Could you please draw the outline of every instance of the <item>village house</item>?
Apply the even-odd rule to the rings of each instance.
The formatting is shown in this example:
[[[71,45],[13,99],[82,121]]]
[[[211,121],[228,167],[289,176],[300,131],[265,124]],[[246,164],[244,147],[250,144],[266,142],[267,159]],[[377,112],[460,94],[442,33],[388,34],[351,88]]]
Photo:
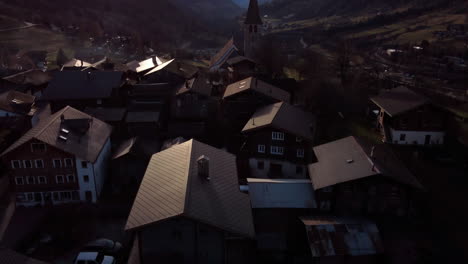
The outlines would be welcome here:
[[[47,86],[52,77],[50,73],[41,70],[35,69],[21,72],[1,78],[3,79],[0,82],[0,90],[7,89],[12,89],[39,97]]]
[[[228,78],[230,83],[238,81],[249,77],[250,76],[255,76],[259,73],[258,65],[255,61],[246,57],[242,56],[237,56],[227,60],[227,62]]]
[[[307,166],[313,159],[313,154],[311,150],[315,132],[316,124],[315,118],[312,114],[290,105],[284,102],[280,102],[258,109],[246,123],[242,131],[245,137],[245,143],[242,150],[248,153],[250,172],[250,177],[255,178],[298,179],[307,179]]]
[[[379,231],[375,223],[366,219],[357,218],[326,216],[309,216],[300,218],[304,226],[310,251],[311,263],[342,264],[374,264],[381,263],[382,259],[379,258],[384,251],[383,243],[380,236]]]
[[[52,113],[68,105],[76,108],[82,111],[87,107],[116,107],[122,105],[125,98],[121,95],[119,90],[124,83],[122,72],[106,71],[63,71],[56,72],[42,96],[41,100],[50,102]]]
[[[141,77],[141,83],[155,83],[168,82],[172,84],[177,84],[182,83],[189,79],[196,77],[198,72],[198,68],[194,66],[176,59],[173,59],[166,61],[161,64],[156,66],[146,73]]]
[[[370,99],[378,108],[378,118],[377,125],[381,132],[384,142],[392,144],[409,145],[440,145],[444,143],[445,129],[445,114],[433,105],[424,97],[417,94],[405,87],[400,87],[384,91],[379,95]]]
[[[215,113],[216,115],[217,105],[217,100],[211,96],[212,94],[212,86],[205,77],[198,77],[186,81],[177,89],[171,105],[171,119],[186,120],[206,120],[212,118]]]
[[[72,70],[82,70],[91,66],[93,64],[88,62],[74,58],[73,58],[70,60],[62,65],[61,71]]]
[[[229,120],[229,126],[236,130],[242,128],[258,108],[282,101],[283,102],[290,103],[290,94],[283,90],[267,83],[254,77],[251,77],[228,85],[223,95],[223,102],[222,107],[225,120]]]
[[[156,56],[148,58],[142,61],[138,61],[134,60],[125,64],[128,70],[134,74],[133,76],[137,78],[140,77],[146,73],[150,70],[166,62],[166,60],[157,56]]]
[[[35,96],[34,96],[13,90],[8,90],[0,92],[0,123],[6,118],[13,117],[28,117],[31,119],[34,115],[36,111],[35,105]],[[31,124],[31,120],[27,120],[30,122]]]
[[[230,65],[226,62],[230,59],[240,56],[240,52],[234,40],[234,38],[231,38],[211,59],[209,69],[213,72],[218,71],[222,72],[227,70],[227,67]]]
[[[4,163],[9,169],[8,176],[17,198],[17,205],[31,206],[38,205],[52,205],[70,202],[96,202],[101,192],[107,173],[107,163],[111,153],[110,135],[112,130],[110,125],[68,106],[41,121],[15,142],[0,155]]]
[[[319,209],[324,212],[331,212],[341,215],[359,215],[374,214],[404,216],[411,212],[411,201],[414,194],[418,191],[422,191],[423,187],[392,151],[389,146],[382,144],[373,146],[363,141],[359,141],[352,136],[317,146],[313,148],[318,161],[309,165],[309,175],[312,181]]]
[[[133,255],[138,254],[140,263],[250,263],[252,259],[249,253],[255,235],[249,198],[247,194],[241,193],[239,189],[235,156],[224,151],[194,140],[190,140],[153,155],[150,161],[126,224],[126,230],[133,230],[137,238],[138,248],[132,251],[130,258],[134,259]]]

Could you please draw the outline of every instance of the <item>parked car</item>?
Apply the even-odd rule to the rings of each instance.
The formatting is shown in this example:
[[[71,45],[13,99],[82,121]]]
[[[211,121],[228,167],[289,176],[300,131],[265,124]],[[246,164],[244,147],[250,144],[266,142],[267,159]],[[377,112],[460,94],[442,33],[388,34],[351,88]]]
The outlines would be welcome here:
[[[104,255],[103,253],[95,252],[80,252],[76,258],[74,262],[74,264],[115,264],[116,262],[115,258],[112,256]]]
[[[108,255],[114,256],[114,257],[119,253],[122,248],[122,246],[119,242],[104,238],[100,238],[100,239],[95,240],[86,244],[82,250],[82,251],[95,252],[99,252]]]

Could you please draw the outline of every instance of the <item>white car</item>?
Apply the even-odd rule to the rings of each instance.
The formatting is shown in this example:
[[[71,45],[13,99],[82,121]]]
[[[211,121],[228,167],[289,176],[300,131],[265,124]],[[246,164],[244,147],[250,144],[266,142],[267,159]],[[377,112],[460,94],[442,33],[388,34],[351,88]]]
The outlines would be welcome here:
[[[74,264],[115,264],[116,262],[115,258],[111,256],[108,256],[98,252],[80,252],[74,262]]]

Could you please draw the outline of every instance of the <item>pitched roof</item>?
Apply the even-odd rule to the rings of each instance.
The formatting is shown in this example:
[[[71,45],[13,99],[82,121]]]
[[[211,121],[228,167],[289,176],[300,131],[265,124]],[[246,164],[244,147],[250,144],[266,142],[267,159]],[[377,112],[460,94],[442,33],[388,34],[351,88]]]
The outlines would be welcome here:
[[[125,108],[111,107],[86,107],[84,111],[86,113],[100,120],[107,122],[115,122],[122,121],[124,117],[127,110]]]
[[[148,73],[144,74],[146,76],[162,70],[167,70],[167,71],[177,75],[186,79],[190,79],[191,78],[198,72],[198,68],[194,66],[187,63],[181,62],[177,60],[173,59],[172,58],[171,60],[164,62],[151,70]]]
[[[257,0],[250,0],[248,9],[245,21],[244,20],[244,24],[256,24],[260,25],[263,24],[260,15],[259,8]]]
[[[129,153],[132,149],[136,142],[137,137],[132,137],[134,138],[131,138],[122,142],[114,153],[112,157],[112,159],[116,159],[125,155]]]
[[[88,67],[92,65],[91,63],[81,60],[74,58],[73,58],[62,66],[62,68],[73,67]]]
[[[416,108],[425,104],[428,103],[428,99],[422,96],[417,94],[405,87],[401,86],[388,91],[383,91],[380,95],[370,98],[376,105],[380,107],[388,114],[392,117]]]
[[[46,264],[49,262],[46,262],[31,258],[25,255],[23,255],[14,251],[10,249],[4,248],[0,248],[0,263],[3,264]]]
[[[36,110],[33,105],[35,101],[35,96],[23,93],[13,90],[8,90],[0,93],[0,109],[9,112],[26,115],[33,115]]]
[[[50,73],[41,71],[36,69],[37,70],[32,69],[27,71],[22,72],[12,75],[4,77],[3,79],[16,84],[31,85],[36,85],[36,86],[44,84],[50,81],[51,77]]]
[[[155,56],[142,61],[132,61],[126,64],[126,65],[130,71],[133,71],[139,73],[153,68],[166,62],[167,61],[163,59],[156,56]]]
[[[42,120],[8,148],[0,155],[3,156],[12,151],[32,139],[36,139],[61,150],[74,155],[81,159],[89,161],[94,163],[111,134],[112,128],[111,126],[101,121],[71,107],[67,106],[54,114]],[[64,136],[66,140],[59,139],[60,136]],[[69,133],[64,133],[62,129],[69,131]]]
[[[375,223],[367,220],[356,218],[339,218],[331,216],[315,216],[313,217],[301,217],[301,220],[305,226],[306,231],[311,252],[313,257],[338,256],[352,256],[373,255],[383,253],[383,244],[380,237],[379,231]]]
[[[371,176],[380,175],[390,178],[401,183],[409,185],[418,188],[423,188],[420,184],[402,163],[384,145],[377,145],[374,149],[374,153],[371,154],[372,148],[365,148],[370,152],[366,152],[361,144],[352,136],[314,147],[314,151],[319,161],[308,166],[310,176],[315,190],[330,186]]]
[[[251,89],[257,92],[277,100],[279,101],[290,102],[290,94],[287,92],[279,88],[258,79],[254,77],[250,77],[243,80],[228,85],[222,98],[226,98],[231,96]]]
[[[244,235],[248,237],[254,237],[254,230],[249,198],[246,194],[240,192],[238,183],[235,156],[224,151],[194,140],[190,140],[153,155],[141,184],[126,224],[126,229],[133,229],[174,217],[179,216],[202,222],[232,233]],[[197,160],[202,156],[209,158],[209,169],[210,181],[198,176],[197,169]]]
[[[128,123],[155,123],[159,121],[160,113],[155,111],[128,111],[127,114],[125,121]]]
[[[212,58],[210,62],[210,68],[218,67],[224,64],[231,56],[234,52],[238,52],[239,50],[235,44],[234,39],[235,38],[231,38],[223,47],[223,48],[218,51]]]
[[[208,81],[206,78],[199,76],[201,77],[193,78],[185,82],[180,86],[176,92],[176,95],[183,94],[189,92],[193,92],[206,96],[211,96],[212,90],[212,86]]]
[[[86,72],[80,71],[61,71],[56,73],[46,89],[41,99],[50,100],[96,99],[103,98],[107,98],[111,96],[113,89],[120,87],[122,83],[122,72],[106,71],[90,71]]]
[[[313,140],[313,132],[311,128],[315,129],[315,118],[309,113],[283,102],[279,102],[274,104],[266,106],[257,110],[242,129],[242,132],[247,132],[252,131],[266,127],[271,127],[285,131],[302,138],[311,141]]]
[[[227,60],[227,63],[230,65],[234,65],[238,63],[246,61],[247,62],[249,62],[255,64],[257,63],[253,60],[249,58],[242,56],[237,56],[232,58],[231,58]]]

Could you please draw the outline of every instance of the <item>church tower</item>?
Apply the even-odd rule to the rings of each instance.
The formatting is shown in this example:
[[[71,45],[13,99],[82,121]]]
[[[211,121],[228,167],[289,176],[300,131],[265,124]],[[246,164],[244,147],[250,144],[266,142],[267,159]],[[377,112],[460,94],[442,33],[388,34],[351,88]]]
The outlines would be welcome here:
[[[260,16],[258,4],[257,0],[250,0],[246,18],[244,24],[244,54],[246,57],[253,58],[254,56],[253,52],[258,41],[260,37],[261,25],[263,24]]]

